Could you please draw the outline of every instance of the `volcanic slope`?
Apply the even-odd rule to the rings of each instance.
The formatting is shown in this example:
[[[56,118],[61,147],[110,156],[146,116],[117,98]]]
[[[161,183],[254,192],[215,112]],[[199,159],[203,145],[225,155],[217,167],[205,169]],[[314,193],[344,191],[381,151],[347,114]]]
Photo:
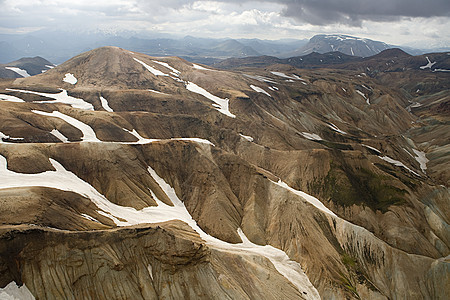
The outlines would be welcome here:
[[[449,156],[431,157],[407,135],[412,130],[421,130],[416,117],[406,109],[409,103],[403,93],[379,84],[377,80],[346,70],[302,70],[282,65],[228,72],[197,65],[175,57],[156,58],[114,47],[104,47],[84,53],[42,74],[0,83],[0,201],[1,219],[0,292],[10,295],[22,293],[43,299],[161,299],[193,298],[270,299],[362,299],[445,299],[449,281],[448,187],[436,184],[436,178],[427,174],[427,167]]]

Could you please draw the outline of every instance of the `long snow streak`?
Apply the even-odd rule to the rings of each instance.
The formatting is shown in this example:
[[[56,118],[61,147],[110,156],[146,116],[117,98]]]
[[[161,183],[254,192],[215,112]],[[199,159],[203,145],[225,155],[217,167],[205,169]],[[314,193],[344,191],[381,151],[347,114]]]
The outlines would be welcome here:
[[[1,94],[0,95],[0,100],[2,101],[15,102],[19,103],[20,102],[26,102],[22,99],[11,95]]]
[[[79,129],[82,133],[83,134],[82,141],[87,142],[102,142],[96,136],[96,135],[93,129],[88,125],[74,118],[64,114],[57,111],[54,111],[51,113],[41,111],[33,110],[31,111],[35,113],[46,116],[55,117],[59,118],[65,121],[71,125]]]
[[[57,138],[64,143],[68,143],[69,141],[67,137],[66,137],[60,132],[56,129],[53,129],[50,133],[53,135]]]
[[[259,93],[262,93],[270,97],[273,97],[270,94],[263,89],[259,87],[252,85],[249,86],[255,91]]]
[[[153,62],[161,65],[171,70],[173,75],[178,76],[181,72],[178,70],[172,67],[167,63],[154,60],[153,61]]]
[[[391,158],[387,156],[377,156],[381,159],[392,164],[397,166],[402,167],[415,175],[420,177],[420,175],[416,172],[407,167],[406,165],[399,161]]]
[[[18,68],[19,67],[6,67],[4,68],[12,71],[18,74],[23,77],[30,77],[30,75],[26,70]]]
[[[113,112],[113,109],[110,107],[108,102],[104,97],[100,96],[100,98],[102,106],[105,110],[109,112]]]
[[[56,94],[52,93],[47,93],[39,92],[24,90],[11,89],[7,89],[5,90],[20,92],[25,93],[29,93],[55,99],[55,100],[34,101],[32,102],[39,103],[59,103],[68,104],[72,106],[73,108],[77,108],[85,110],[92,110],[93,112],[94,108],[93,105],[89,103],[82,99],[73,97],[68,95],[66,90],[62,90],[61,92]]]
[[[186,85],[186,89],[190,91],[201,95],[209,99],[218,105],[217,110],[222,113],[230,117],[235,118],[236,116],[229,111],[229,100],[220,98],[212,94],[201,87],[192,82],[188,82]]]
[[[337,217],[333,212],[324,205],[321,201],[314,197],[304,192],[297,190],[294,189],[281,180],[277,181],[279,182],[273,182],[277,185],[284,188],[297,195],[302,197],[305,200],[320,210],[334,217]]]
[[[142,65],[149,71],[154,75],[157,76],[169,76],[169,75],[162,72],[148,65],[140,60],[136,58],[132,58],[136,61]]]

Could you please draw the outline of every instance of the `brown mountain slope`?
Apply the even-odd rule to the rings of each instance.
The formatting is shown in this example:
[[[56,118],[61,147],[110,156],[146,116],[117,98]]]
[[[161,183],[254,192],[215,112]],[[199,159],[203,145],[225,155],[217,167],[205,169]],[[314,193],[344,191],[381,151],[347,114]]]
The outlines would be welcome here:
[[[238,299],[256,299],[265,294],[275,297],[281,293],[288,299],[318,297],[310,281],[322,298],[414,298],[437,299],[445,297],[449,263],[444,259],[450,252],[448,187],[439,185],[449,174],[436,165],[449,162],[444,150],[448,143],[428,138],[445,132],[447,116],[440,113],[440,99],[429,97],[419,116],[407,108],[411,100],[400,90],[384,86],[379,81],[350,70],[302,70],[282,65],[231,72],[206,69],[177,58],[155,58],[113,47],[106,47],[84,53],[41,75],[1,83],[0,120],[0,210],[18,212],[2,218],[6,250],[10,242],[18,247],[16,259],[23,268],[15,268],[4,249],[2,287],[10,282],[25,283],[34,295],[48,298],[89,293],[99,298],[176,298],[182,295],[194,298],[227,297]],[[107,257],[105,268],[87,256],[81,259],[74,256],[86,281],[77,275],[51,286],[55,276],[41,276],[38,282],[33,280],[50,257],[68,255],[68,250],[85,253],[88,249]],[[182,240],[180,250],[167,259],[167,244],[156,252],[146,249],[159,239],[137,233],[140,224],[170,222],[172,240]],[[209,253],[190,256],[193,262],[173,265],[173,260],[192,245]],[[109,238],[107,250],[95,243],[76,244],[77,234],[85,240]],[[104,278],[119,282],[131,274],[144,274],[123,281],[121,289],[112,292]],[[256,245],[269,244],[282,250],[302,268],[278,253]],[[66,274],[71,266],[62,262],[47,271]],[[36,246],[22,245],[21,236],[28,235]],[[149,279],[146,269],[149,261],[156,264]],[[45,226],[67,231],[50,234]],[[293,271],[291,278],[282,272],[283,267]],[[67,237],[74,241],[69,246],[60,242]],[[28,253],[43,253],[40,261]],[[34,224],[36,231],[17,224]],[[275,278],[271,284],[265,284],[266,278]],[[421,155],[430,160],[425,166]],[[50,250],[49,243],[61,250]]]

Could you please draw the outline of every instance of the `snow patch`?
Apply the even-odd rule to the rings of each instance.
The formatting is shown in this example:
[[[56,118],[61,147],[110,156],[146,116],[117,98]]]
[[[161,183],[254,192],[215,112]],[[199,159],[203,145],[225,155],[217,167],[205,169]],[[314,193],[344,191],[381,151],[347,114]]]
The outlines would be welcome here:
[[[66,73],[64,79],[63,77],[63,81],[68,83],[74,85],[77,83],[77,80],[74,75],[70,73]]]
[[[154,93],[165,95],[169,95],[168,94],[154,90],[150,89],[147,90]]]
[[[81,215],[82,217],[87,219],[91,221],[93,221],[101,224],[101,222],[100,222],[96,219],[92,217],[89,215],[82,213]]]
[[[322,140],[322,138],[318,135],[314,133],[301,132],[303,133],[301,133],[306,139],[318,141]]]
[[[416,157],[414,158],[417,160],[420,165],[421,170],[425,173],[427,168],[427,162],[429,162],[429,161],[426,157],[426,156],[425,152],[414,149],[411,150],[415,153]]]
[[[172,67],[167,63],[154,60],[152,60],[152,61],[165,67],[171,70],[172,70],[172,74],[178,77],[181,73],[180,71]]]
[[[426,58],[428,62],[426,65],[422,66],[420,66],[420,69],[424,70],[424,69],[428,68],[432,69],[430,68],[437,62],[431,62],[429,58],[427,56]]]
[[[75,108],[86,110],[90,110],[93,111],[94,109],[93,105],[80,98],[76,98],[68,95],[66,90],[62,89],[60,93],[56,94],[39,92],[25,90],[9,89],[5,90],[20,92],[25,93],[29,93],[38,95],[54,99],[54,100],[32,101],[35,103],[59,103],[68,104]]]
[[[25,101],[17,97],[11,95],[1,94],[0,95],[0,100],[3,101],[14,102],[18,103],[21,102],[25,102]]]
[[[321,201],[314,197],[302,191],[294,189],[280,179],[278,182],[271,181],[274,183],[279,186],[284,188],[295,194],[300,196],[305,200],[323,212],[334,217],[337,217],[333,212],[324,205]]]
[[[270,97],[273,97],[263,89],[259,87],[252,85],[249,86],[255,91],[259,93],[262,93]]]
[[[216,146],[211,142],[208,140],[200,138],[171,138],[171,140],[180,141],[192,141],[197,143],[210,145],[214,147]]]
[[[366,99],[366,103],[369,105],[370,105],[370,101],[369,98],[366,97],[365,94],[358,90],[355,91],[360,95],[365,99]]]
[[[167,74],[163,73],[163,72],[156,69],[148,65],[140,60],[136,58],[132,58],[136,61],[142,65],[149,71],[154,75],[157,76],[170,76]]]
[[[30,76],[26,70],[18,68],[19,67],[6,67],[4,68],[12,71],[13,71],[23,77],[30,77]]]
[[[397,160],[395,160],[387,156],[377,156],[381,159],[385,161],[400,167],[402,167],[404,168],[413,174],[420,177],[420,175],[414,171],[409,168],[401,162]]]
[[[3,288],[0,288],[0,299],[5,300],[34,300],[35,298],[26,286],[25,284],[20,287],[13,281]]]
[[[331,123],[327,124],[331,129],[339,133],[343,134],[347,134],[347,133],[339,129],[335,124]]]
[[[108,102],[104,97],[100,96],[100,98],[102,106],[105,110],[109,112],[113,112],[113,109],[110,107]]]
[[[50,69],[54,68],[54,66],[50,65],[46,65],[44,66]]]
[[[200,70],[203,70],[214,71],[214,70],[206,68],[202,66],[195,64],[193,64],[193,68]]]
[[[250,142],[253,142],[254,140],[254,138],[250,136],[242,135],[244,134],[239,134],[240,136]]]
[[[379,154],[382,154],[380,153],[382,152],[377,149],[368,145],[362,144],[361,145],[376,152]]]
[[[271,73],[277,76],[290,79],[297,80],[304,80],[298,76],[294,74],[290,76],[291,75],[286,75],[285,73],[272,71]]]
[[[257,80],[261,82],[265,82],[275,84],[276,84],[278,83],[269,78],[263,76],[257,75],[252,75],[244,74],[244,76]]]
[[[218,111],[230,117],[235,118],[236,116],[229,111],[229,99],[223,99],[216,96],[210,93],[201,87],[191,82],[187,82],[186,87],[186,89],[190,91],[201,95],[207,98],[212,101],[220,107],[216,107]]]
[[[3,139],[16,140],[24,140],[24,138],[20,137],[18,137],[14,138],[4,134],[5,133],[0,132],[0,143],[10,144],[8,142],[4,142]]]
[[[53,129],[50,133],[53,135],[57,138],[64,143],[68,143],[69,141],[67,137],[66,137],[60,132],[56,129]]]
[[[96,136],[96,135],[93,129],[88,125],[74,118],[64,114],[57,111],[54,111],[51,113],[36,110],[32,110],[32,112],[41,115],[60,118],[81,131],[83,135],[82,137],[82,141],[85,142],[102,142]]]

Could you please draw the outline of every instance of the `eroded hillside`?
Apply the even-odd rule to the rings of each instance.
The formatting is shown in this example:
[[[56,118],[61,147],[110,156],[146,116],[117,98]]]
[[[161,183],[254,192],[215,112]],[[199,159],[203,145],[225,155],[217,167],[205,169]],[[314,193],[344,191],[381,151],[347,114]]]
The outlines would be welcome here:
[[[345,299],[445,299],[449,284],[449,196],[448,115],[444,104],[449,95],[447,90],[429,92],[413,99],[400,88],[383,84],[380,78],[361,75],[357,70],[329,69],[306,70],[277,64],[261,68],[248,68],[233,72],[208,68],[173,57],[156,58],[114,47],[104,47],[84,53],[40,75],[0,82],[0,209],[2,246],[0,260],[2,293],[30,293],[37,299],[180,299],[263,299]],[[411,107],[415,100],[423,105]]]

